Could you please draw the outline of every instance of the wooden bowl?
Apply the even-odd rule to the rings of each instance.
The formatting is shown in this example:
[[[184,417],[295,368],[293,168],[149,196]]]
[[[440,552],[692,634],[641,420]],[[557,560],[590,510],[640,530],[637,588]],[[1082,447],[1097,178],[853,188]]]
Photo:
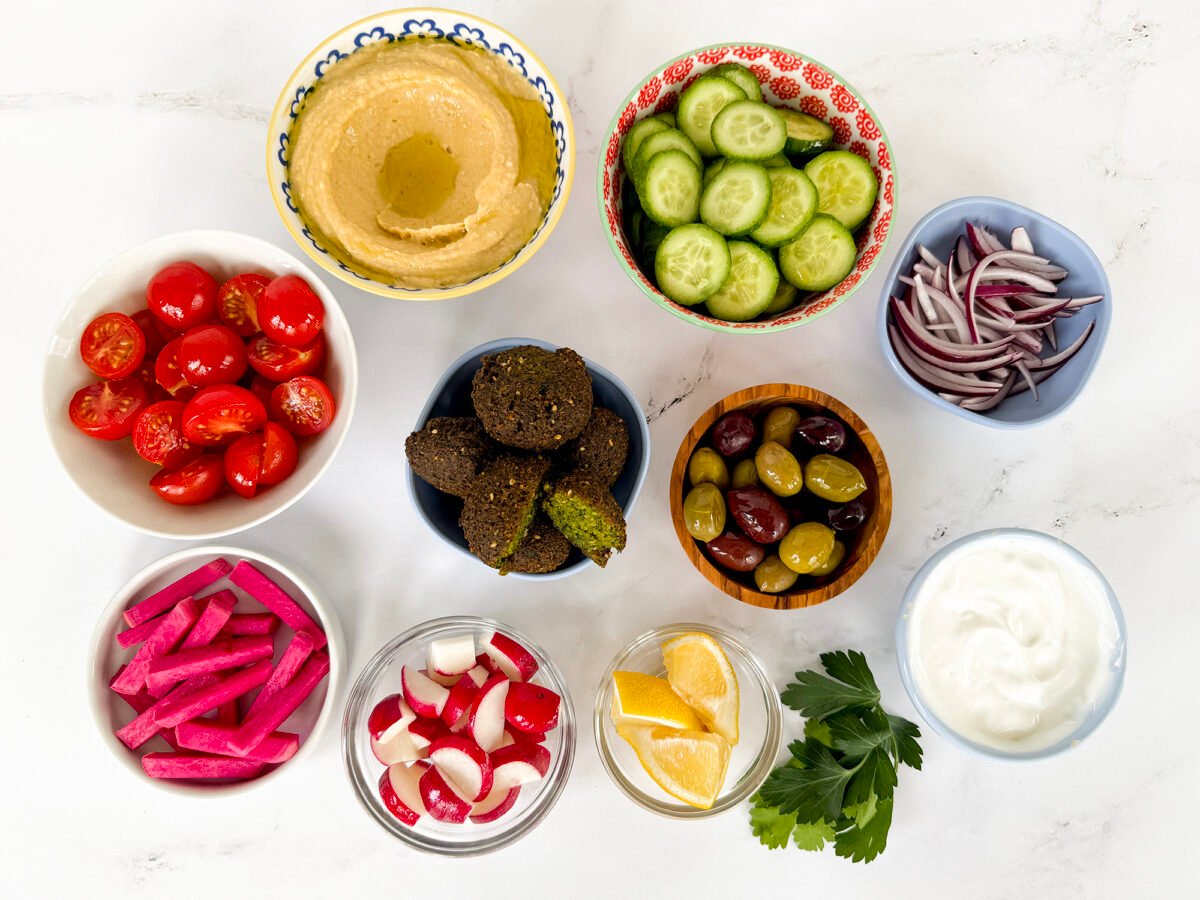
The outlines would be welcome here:
[[[672,518],[679,541],[695,567],[713,584],[735,599],[760,607],[776,609],[796,609],[816,605],[837,596],[857,581],[874,560],[886,536],[890,523],[892,502],[890,474],[882,451],[876,438],[854,411],[832,396],[807,386],[777,383],[760,385],[735,392],[709,408],[692,426],[681,443],[671,471],[670,498]],[[801,576],[793,590],[776,595],[758,591],[751,574],[729,572],[717,566],[685,528],[683,510],[687,466],[693,452],[719,418],[730,411],[742,410],[752,414],[780,405],[791,405],[802,413],[831,415],[848,426],[847,447],[838,454],[853,463],[865,477],[868,487],[863,496],[870,507],[868,518],[847,543],[846,558],[837,570],[824,578]]]

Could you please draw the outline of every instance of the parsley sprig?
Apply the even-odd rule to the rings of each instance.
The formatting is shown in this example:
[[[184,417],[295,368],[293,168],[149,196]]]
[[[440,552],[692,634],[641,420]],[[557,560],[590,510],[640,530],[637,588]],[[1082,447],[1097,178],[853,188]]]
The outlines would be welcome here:
[[[820,850],[832,842],[836,855],[856,861],[870,862],[884,850],[891,821],[898,766],[921,769],[920,729],[910,720],[887,714],[881,706],[881,695],[863,653],[850,650],[823,654],[820,658],[825,674],[810,670],[799,672],[781,695],[784,704],[806,716],[805,737],[788,745],[793,759],[771,773],[753,799],[749,818],[753,832],[767,848],[778,849],[792,842],[802,850]]]

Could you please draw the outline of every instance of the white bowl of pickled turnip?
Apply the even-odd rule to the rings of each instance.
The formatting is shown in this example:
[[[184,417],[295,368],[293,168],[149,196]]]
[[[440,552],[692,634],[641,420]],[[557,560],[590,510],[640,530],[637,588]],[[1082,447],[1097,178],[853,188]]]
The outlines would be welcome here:
[[[294,769],[320,739],[332,716],[345,665],[345,641],[336,613],[313,580],[285,563],[249,550],[225,546],[189,548],[153,562],[131,577],[114,595],[94,631],[88,668],[90,706],[101,738],[121,765],[143,781],[175,795],[225,797],[261,786],[285,769]]]

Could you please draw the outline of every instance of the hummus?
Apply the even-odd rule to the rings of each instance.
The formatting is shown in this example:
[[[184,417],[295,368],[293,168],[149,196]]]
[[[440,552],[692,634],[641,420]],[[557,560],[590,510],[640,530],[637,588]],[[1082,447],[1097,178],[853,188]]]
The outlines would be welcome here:
[[[554,183],[555,147],[548,117],[537,92],[521,75],[493,53],[424,38],[359,50],[330,68],[308,98],[292,130],[289,169],[293,197],[307,225],[349,265],[377,279],[410,289],[458,286],[493,271],[515,255],[532,238],[548,208]]]

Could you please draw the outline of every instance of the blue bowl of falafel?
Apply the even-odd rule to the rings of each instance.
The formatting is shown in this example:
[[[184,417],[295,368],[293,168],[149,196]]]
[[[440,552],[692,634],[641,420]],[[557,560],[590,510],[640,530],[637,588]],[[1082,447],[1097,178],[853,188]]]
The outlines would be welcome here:
[[[437,383],[406,442],[405,481],[414,506],[425,523],[446,543],[504,575],[519,579],[541,580],[567,577],[595,565],[603,567],[626,546],[626,520],[641,490],[649,466],[650,440],[645,416],[629,388],[612,373],[568,349],[528,338],[503,338],[472,348],[453,363]]]

